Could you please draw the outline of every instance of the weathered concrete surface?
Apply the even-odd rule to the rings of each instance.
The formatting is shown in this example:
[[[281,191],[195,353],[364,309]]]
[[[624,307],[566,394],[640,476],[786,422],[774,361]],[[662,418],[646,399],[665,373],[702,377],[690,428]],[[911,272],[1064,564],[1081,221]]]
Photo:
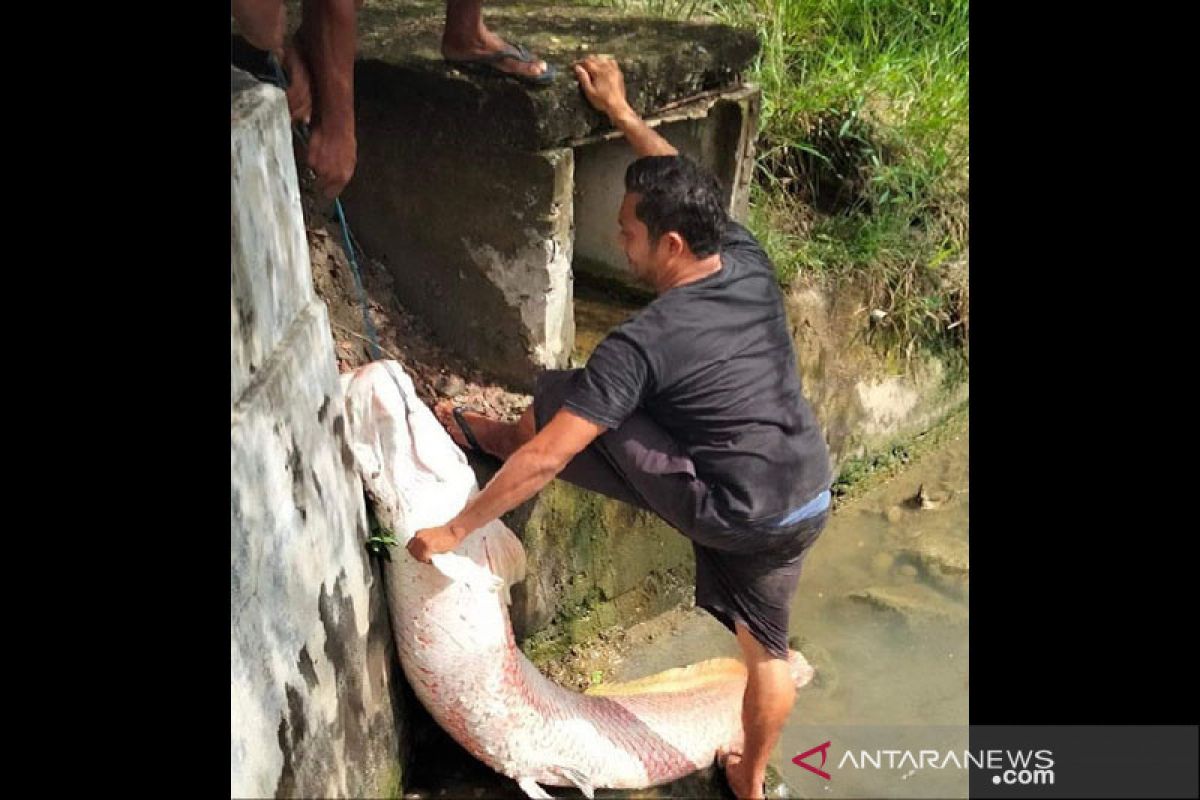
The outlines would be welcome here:
[[[532,658],[554,653],[563,643],[582,641],[603,628],[647,618],[667,609],[689,597],[695,573],[690,542],[653,514],[556,480],[542,491],[535,501],[504,519],[520,533],[527,552],[527,579],[515,591],[510,613],[518,639],[541,632],[526,648]]]
[[[296,315],[314,299],[308,267],[308,248],[302,225],[296,225],[291,216],[298,212],[300,200],[288,125],[279,125],[272,114],[275,104],[270,92],[239,69],[231,72],[231,156],[233,176],[231,183],[231,403],[240,396],[285,335]]]
[[[411,127],[402,135],[362,132],[359,137],[358,176],[344,193],[347,211],[364,248],[388,266],[401,301],[430,324],[440,342],[472,360],[499,379],[528,392],[536,369],[566,367],[575,338],[572,304],[573,154],[568,148],[535,153],[489,150],[468,152],[421,146],[422,132]]]
[[[281,91],[256,84],[235,71],[231,86],[231,790],[232,796],[376,796],[396,793],[400,784],[401,720],[397,713],[396,662],[380,581],[364,550],[367,528],[361,485],[349,466],[340,392],[325,307],[313,294],[284,97]]]
[[[635,17],[613,9],[546,2],[489,2],[484,10],[487,26],[509,40],[524,44],[558,69],[560,77],[551,86],[533,88],[506,78],[465,72],[446,64],[439,53],[445,4],[426,0],[367,0],[359,14],[359,61],[356,76],[360,112],[385,100],[422,115],[426,128],[450,139],[486,141],[493,146],[529,151],[557,147],[607,127],[607,120],[584,101],[569,65],[589,54],[609,54],[621,61],[631,105],[645,116],[668,104],[707,90],[735,86],[758,50],[756,33],[715,24]]]
[[[835,467],[850,458],[881,450],[893,440],[925,431],[969,399],[969,383],[948,375],[948,367],[941,359],[917,353],[910,363],[884,356],[867,340],[868,322],[863,296],[851,286],[845,286],[835,293],[817,286],[798,285],[785,294],[785,305],[792,332],[804,391],[825,429]]]
[[[684,148],[715,168],[728,185],[731,207],[745,208],[745,156],[752,153],[754,100],[719,101],[710,93],[736,88],[758,45],[754,33],[713,25],[630,18],[609,9],[541,3],[490,2],[485,11],[489,27],[545,56],[562,73],[553,86],[534,88],[507,78],[450,67],[439,56],[445,6],[441,3],[374,0],[359,12],[359,52],[355,75],[358,168],[343,196],[352,224],[366,250],[389,266],[400,300],[433,328],[440,341],[512,387],[528,390],[538,369],[567,367],[574,340],[571,298],[577,224],[600,263],[624,263],[611,241],[615,206],[593,220],[587,198],[609,196],[601,181],[620,180],[624,170],[610,171],[606,161],[583,177],[577,172],[578,143],[612,131],[605,118],[586,103],[570,70],[570,63],[588,53],[611,53],[621,60],[632,104],[648,116],[665,107],[678,119],[671,132]],[[704,102],[689,107],[712,118],[687,120],[688,112],[674,103],[701,94]],[[601,153],[618,145],[592,144]]]

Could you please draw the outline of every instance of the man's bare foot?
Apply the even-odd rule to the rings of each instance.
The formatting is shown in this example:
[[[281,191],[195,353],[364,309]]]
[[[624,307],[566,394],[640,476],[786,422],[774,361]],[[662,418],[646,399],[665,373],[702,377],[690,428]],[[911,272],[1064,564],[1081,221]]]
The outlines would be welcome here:
[[[509,423],[491,419],[479,413],[463,410],[461,414],[480,446],[486,453],[502,459],[511,454],[513,432],[516,426]],[[454,442],[468,452],[473,448],[452,412],[456,404],[451,400],[442,400],[435,405],[433,409],[435,415],[447,430]]]
[[[760,800],[764,797],[763,790],[765,779],[765,774],[753,775],[749,773],[748,767],[740,754],[732,753],[727,756],[725,763],[725,775],[730,788],[739,800]]]
[[[497,35],[481,25],[479,29],[469,36],[456,35],[447,29],[444,34],[442,44],[442,53],[444,58],[451,61],[463,61],[477,59],[510,48],[510,45]],[[533,78],[538,78],[546,72],[548,65],[538,57],[528,63],[514,58],[506,58],[492,62],[490,66],[501,72]]]

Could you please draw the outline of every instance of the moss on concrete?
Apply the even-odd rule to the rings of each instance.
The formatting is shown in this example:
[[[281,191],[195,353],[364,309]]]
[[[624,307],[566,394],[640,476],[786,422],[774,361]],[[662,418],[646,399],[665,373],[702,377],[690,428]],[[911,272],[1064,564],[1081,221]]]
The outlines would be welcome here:
[[[585,641],[604,628],[644,620],[683,601],[694,578],[690,541],[653,514],[557,480],[540,493],[521,528],[527,555],[527,580],[514,595],[513,618],[519,639],[524,636],[523,649],[535,662],[559,656],[574,643]]]
[[[403,764],[397,761],[393,767],[385,772],[379,783],[376,796],[393,800],[398,800],[404,796],[404,771]]]

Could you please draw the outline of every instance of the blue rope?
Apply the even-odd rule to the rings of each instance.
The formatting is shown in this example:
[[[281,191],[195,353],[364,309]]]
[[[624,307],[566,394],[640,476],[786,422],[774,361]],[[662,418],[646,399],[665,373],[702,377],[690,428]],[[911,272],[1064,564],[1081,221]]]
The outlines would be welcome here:
[[[369,314],[368,300],[355,252],[354,239],[351,233],[339,198],[335,198],[334,205],[343,236],[344,249],[351,267],[359,297],[365,329],[368,335],[372,360],[381,360],[382,354],[377,333]],[[268,63],[273,75],[274,81],[278,87],[286,91],[289,80],[279,61],[273,54],[268,54]],[[295,133],[302,143],[307,148],[309,141],[308,125],[298,122],[295,126]]]
[[[343,234],[344,248],[351,266],[359,294],[365,328],[370,341],[372,360],[380,360],[382,355],[376,331],[368,312],[367,297],[352,243],[349,229],[339,197],[333,202]]]

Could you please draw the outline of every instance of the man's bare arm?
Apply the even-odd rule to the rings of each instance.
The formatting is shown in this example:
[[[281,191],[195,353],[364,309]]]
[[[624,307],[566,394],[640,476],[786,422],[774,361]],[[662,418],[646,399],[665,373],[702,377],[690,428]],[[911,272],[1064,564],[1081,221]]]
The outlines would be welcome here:
[[[314,121],[307,157],[308,164],[317,175],[317,189],[328,198],[336,197],[350,180],[356,165],[356,138],[354,114],[354,62],[356,50],[356,0],[305,0],[299,37],[311,68]]]
[[[486,487],[470,501],[454,519],[442,526],[418,531],[407,547],[416,559],[427,562],[432,555],[452,550],[471,533],[511,510],[532,497],[549,482],[581,451],[607,429],[566,410],[560,410],[542,430],[510,456]]]
[[[638,156],[677,155],[679,151],[653,129],[632,109],[627,100],[623,76],[616,61],[610,57],[590,56],[575,65],[574,70],[588,101],[598,110],[606,114],[614,126],[621,130]]]

